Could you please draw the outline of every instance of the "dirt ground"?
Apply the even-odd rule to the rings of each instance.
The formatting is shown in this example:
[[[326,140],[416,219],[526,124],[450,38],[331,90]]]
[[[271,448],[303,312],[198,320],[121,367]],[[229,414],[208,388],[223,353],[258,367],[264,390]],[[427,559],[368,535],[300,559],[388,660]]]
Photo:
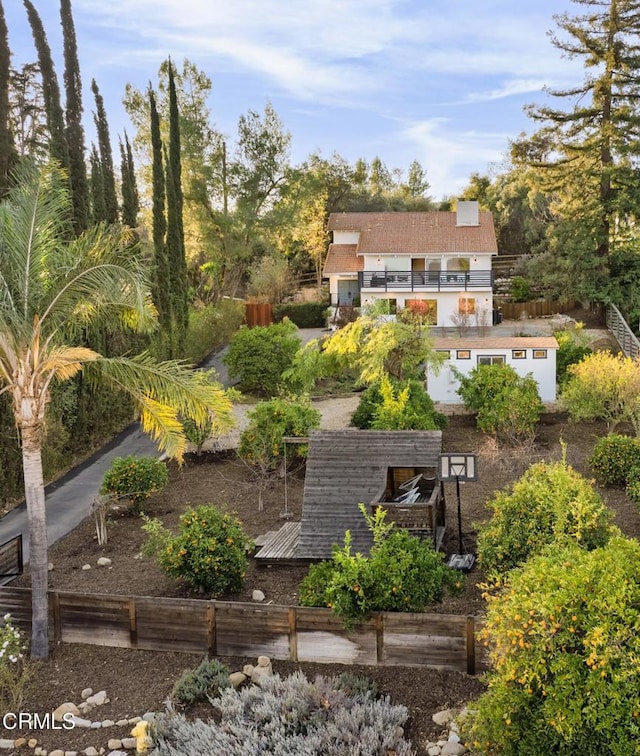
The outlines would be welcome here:
[[[37,664],[21,710],[37,712],[50,711],[64,701],[79,701],[83,688],[106,689],[112,701],[100,709],[100,717],[117,720],[160,709],[181,669],[196,665],[201,658],[179,653],[159,653],[78,645],[60,645],[47,662]],[[119,594],[190,596],[188,589],[166,577],[154,563],[139,556],[144,537],[138,519],[121,510],[110,517],[108,544],[98,547],[93,520],[89,517],[77,529],[50,548],[50,587],[62,590]],[[172,465],[170,486],[148,500],[145,508],[149,514],[160,518],[168,527],[174,527],[186,506],[214,503],[238,516],[252,538],[279,527],[284,509],[300,518],[303,486],[303,473],[278,480],[265,493],[263,511],[258,511],[256,488],[249,469],[230,452],[193,457],[181,470]],[[576,425],[559,413],[543,417],[534,448],[499,454],[475,428],[471,416],[453,416],[444,434],[444,451],[475,451],[478,455],[479,481],[462,485],[461,495],[464,550],[474,552],[476,531],[474,525],[487,517],[486,501],[499,489],[511,483],[536,459],[557,459],[561,453],[560,440],[566,442],[568,462],[589,477],[586,461],[597,437],[607,432],[601,424]],[[481,680],[453,672],[396,667],[390,668],[348,668],[376,680],[381,691],[409,707],[410,717],[407,733],[419,754],[426,754],[425,743],[439,734],[430,717],[436,711],[474,699],[482,690]],[[297,601],[297,588],[306,568],[258,568],[252,564],[243,592],[228,599],[250,601],[252,589],[261,588],[269,602],[291,604]],[[42,747],[81,750],[89,746],[106,746],[108,738],[127,736],[126,728],[115,727],[103,732],[77,730],[34,733]],[[476,568],[469,576],[464,594],[432,608],[445,613],[481,614],[484,604],[477,585],[484,577]],[[629,536],[640,537],[640,515],[621,490],[601,489],[601,494],[614,511],[617,524]],[[458,552],[455,487],[446,483],[447,531],[444,547],[447,553]],[[274,671],[286,674],[301,667],[308,675],[341,673],[343,666],[298,664],[274,661]],[[103,555],[113,560],[110,568],[98,568],[95,561]],[[17,738],[16,731],[0,730],[0,738]],[[247,659],[228,660],[233,669],[241,668]],[[28,586],[27,574],[16,583]]]

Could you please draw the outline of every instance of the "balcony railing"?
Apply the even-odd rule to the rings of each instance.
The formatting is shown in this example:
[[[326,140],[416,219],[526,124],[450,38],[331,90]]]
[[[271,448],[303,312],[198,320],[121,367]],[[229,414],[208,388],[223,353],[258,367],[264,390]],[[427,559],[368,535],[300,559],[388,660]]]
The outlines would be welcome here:
[[[359,273],[359,283],[361,289],[375,289],[387,291],[461,290],[480,289],[492,289],[493,283],[493,275],[491,270],[456,271],[392,271],[363,271]]]

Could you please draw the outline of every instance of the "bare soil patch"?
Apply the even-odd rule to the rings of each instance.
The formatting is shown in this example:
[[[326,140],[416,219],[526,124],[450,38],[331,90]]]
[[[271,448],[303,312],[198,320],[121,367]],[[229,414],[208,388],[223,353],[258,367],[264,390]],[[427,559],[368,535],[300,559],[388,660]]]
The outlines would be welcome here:
[[[106,689],[112,701],[100,709],[100,719],[121,719],[160,709],[182,669],[198,664],[200,657],[175,653],[160,653],[63,644],[54,650],[49,660],[36,666],[22,711],[48,712],[64,701],[78,701],[83,688]],[[259,512],[256,486],[249,469],[230,452],[192,457],[182,469],[170,464],[170,486],[147,501],[145,510],[173,528],[186,507],[211,502],[239,516],[247,533],[253,537],[281,526],[280,513],[286,508],[299,520],[303,489],[303,472],[275,481],[264,494],[264,510]],[[187,588],[167,578],[155,564],[138,556],[144,539],[139,519],[122,510],[110,518],[108,543],[102,548],[97,545],[93,520],[89,517],[75,530],[49,549],[54,568],[49,577],[52,588],[79,592],[142,595],[191,596]],[[579,472],[590,477],[587,461],[596,439],[607,431],[602,424],[576,425],[559,413],[543,417],[534,448],[496,452],[483,434],[476,431],[472,416],[453,416],[444,434],[444,451],[474,451],[479,454],[479,481],[462,485],[461,497],[464,550],[474,552],[476,539],[475,524],[487,518],[486,502],[498,490],[515,480],[536,459],[559,459],[562,439],[567,444],[567,459]],[[424,743],[439,734],[430,717],[436,710],[475,698],[483,688],[481,680],[458,673],[402,667],[383,668],[347,668],[376,680],[381,691],[409,707],[410,717],[407,733],[419,754],[425,754]],[[253,589],[260,588],[270,602],[289,604],[297,602],[297,589],[306,567],[259,568],[252,564],[245,587],[240,594],[226,597],[233,600],[250,600]],[[81,750],[89,745],[106,746],[108,738],[127,736],[126,729],[112,728],[108,731],[32,732],[45,749]],[[433,607],[433,611],[460,614],[482,614],[483,602],[478,584],[484,577],[477,568],[468,576],[465,594]],[[614,513],[617,525],[629,536],[640,536],[640,516],[622,490],[599,489]],[[447,553],[458,552],[455,485],[446,483],[447,511],[447,536],[443,547]],[[338,674],[346,669],[340,665],[313,665],[274,661],[274,671],[286,674],[301,667],[309,676]],[[95,561],[102,555],[112,559],[111,568],[98,568]],[[0,738],[16,738],[18,733],[0,729]],[[227,660],[235,670],[248,661],[244,659]],[[28,574],[14,584],[29,585]],[[91,570],[80,569],[90,563]]]

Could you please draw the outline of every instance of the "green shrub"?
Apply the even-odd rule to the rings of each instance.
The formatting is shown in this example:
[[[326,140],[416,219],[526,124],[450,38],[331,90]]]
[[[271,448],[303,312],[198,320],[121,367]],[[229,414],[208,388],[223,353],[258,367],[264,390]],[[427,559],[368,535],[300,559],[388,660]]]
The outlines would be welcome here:
[[[626,484],[631,469],[638,465],[640,458],[640,439],[622,435],[613,434],[600,438],[596,443],[591,456],[588,461],[598,481],[602,484],[608,486],[622,486]]]
[[[155,520],[147,520],[143,527],[149,538],[149,543],[144,550],[144,554],[156,553],[161,567],[171,577],[185,581],[192,589],[215,596],[238,593],[242,588],[248,565],[247,552],[252,542],[245,536],[240,522],[230,515],[224,513],[214,505],[203,505],[196,508],[190,508],[180,517],[177,535],[172,535]]]
[[[126,457],[118,457],[114,459],[104,476],[100,493],[113,495],[119,498],[128,498],[131,502],[133,511],[139,511],[141,503],[149,497],[153,492],[158,491],[166,486],[169,478],[166,464],[155,457],[140,457],[131,455]]]
[[[556,381],[559,386],[564,386],[570,376],[568,369],[570,366],[578,363],[586,356],[592,354],[592,350],[586,344],[582,332],[573,330],[555,331],[554,336],[558,343],[559,347],[556,354]]]
[[[611,524],[612,514],[589,482],[563,461],[554,463],[542,462],[532,465],[513,486],[498,493],[487,505],[494,512],[488,521],[478,526],[478,551],[480,564],[488,576],[503,573],[523,563],[552,543],[558,545],[569,540],[586,549],[594,549],[605,544],[613,532]]]
[[[204,424],[199,424],[191,418],[186,417],[182,422],[184,433],[188,441],[196,445],[198,454],[200,454],[203,445],[210,437],[213,431],[213,423],[210,417]]]
[[[185,670],[174,685],[171,694],[171,698],[180,704],[186,706],[217,696],[221,690],[230,687],[228,668],[218,660],[205,658],[196,668]]]
[[[244,318],[244,304],[240,301],[228,299],[223,299],[217,303],[190,309],[185,349],[185,360],[197,364],[214,351],[228,343],[232,336],[240,327]]]
[[[351,418],[351,425],[363,429],[375,429],[398,430],[406,429],[423,430],[436,430],[446,427],[447,417],[436,411],[434,404],[421,382],[412,380],[402,382],[390,380],[384,392],[382,383],[374,383],[362,392],[358,406]]]
[[[627,484],[626,489],[626,493],[630,500],[638,507],[640,507],[640,470],[638,470],[636,474],[633,475]]]
[[[526,302],[531,300],[532,294],[531,286],[528,280],[521,276],[515,276],[511,278],[511,297],[514,302]]]
[[[361,509],[373,533],[374,542],[368,557],[352,552],[350,531],[346,532],[343,547],[334,546],[332,560],[312,565],[300,586],[299,597],[302,606],[328,606],[349,626],[368,617],[371,612],[382,611],[422,612],[430,605],[442,599],[445,591],[455,592],[463,586],[463,576],[445,565],[442,554],[434,550],[430,541],[421,540],[384,522],[385,512],[381,509],[372,517],[367,516],[361,504]]]
[[[275,471],[283,461],[284,445],[282,440],[284,436],[307,437],[312,429],[319,427],[321,416],[306,397],[290,397],[273,399],[256,404],[254,409],[248,413],[249,423],[246,429],[241,432],[238,455],[246,462],[267,471]],[[287,460],[293,462],[306,456],[307,446],[295,444],[287,448]]]
[[[30,676],[30,670],[26,653],[27,646],[25,637],[21,630],[15,627],[10,614],[5,614],[0,625],[0,708],[5,712],[16,712],[20,711],[25,689]]]
[[[277,322],[281,322],[284,318],[288,318],[292,322],[299,328],[322,328],[326,326],[327,307],[327,303],[308,302],[310,303],[292,303],[275,305],[273,309],[274,319]]]
[[[298,328],[286,318],[283,322],[264,327],[242,328],[232,337],[229,350],[224,360],[228,368],[230,378],[239,380],[239,387],[242,391],[253,392],[268,396],[274,396],[284,384],[283,372],[292,368],[294,357],[300,346],[300,340],[297,334]]]
[[[511,572],[502,591],[490,597],[483,634],[490,651],[490,664],[487,676],[488,690],[475,702],[463,729],[465,742],[474,753],[507,756],[534,756],[545,754],[593,756],[631,756],[640,752],[638,661],[640,657],[640,574],[640,545],[636,540],[613,537],[607,545],[589,552],[574,545],[551,550],[529,561],[522,569]]]
[[[460,386],[457,391],[466,407],[477,413],[476,420],[478,428],[505,441],[515,441],[532,437],[544,407],[539,397],[537,383],[531,375],[522,378],[511,366],[504,364],[478,365],[466,376],[456,370]]]

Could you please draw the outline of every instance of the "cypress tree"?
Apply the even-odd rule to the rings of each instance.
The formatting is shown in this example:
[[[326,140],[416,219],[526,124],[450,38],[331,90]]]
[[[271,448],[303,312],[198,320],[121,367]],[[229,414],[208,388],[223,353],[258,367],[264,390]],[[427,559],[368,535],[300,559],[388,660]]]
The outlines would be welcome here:
[[[125,130],[124,139],[124,144],[120,139],[122,194],[122,222],[132,228],[137,228],[137,217],[139,210],[139,198],[135,174],[135,168],[133,160],[132,152],[128,137]]]
[[[83,108],[82,103],[81,82],[75,30],[71,7],[71,0],[61,0],[60,14],[63,33],[65,70],[64,77],[66,100],[66,138],[69,154],[70,182],[71,186],[74,218],[74,229],[78,234],[87,228],[89,223],[88,182],[85,160],[85,140],[82,119]]]
[[[169,60],[168,74],[169,92],[169,146],[167,159],[166,184],[167,210],[167,254],[169,263],[171,302],[175,340],[178,356],[183,356],[188,319],[187,274],[185,252],[183,218],[183,196],[181,182],[181,151],[179,113],[173,67]]]
[[[106,222],[106,211],[101,161],[96,146],[92,144],[90,155],[90,176],[91,198],[92,211],[91,216],[93,223]]]
[[[118,219],[118,207],[115,178],[109,128],[104,106],[104,102],[95,79],[92,79],[91,89],[94,95],[96,106],[96,111],[94,118],[98,139],[98,150],[100,158],[105,210],[105,219],[107,223],[116,223]]]
[[[17,159],[17,154],[13,140],[10,119],[9,87],[10,83],[10,50],[8,40],[8,33],[2,4],[0,0],[0,199],[7,193],[10,172]]]
[[[153,285],[153,299],[158,311],[158,316],[163,335],[170,341],[172,317],[171,312],[169,268],[166,245],[166,235],[167,227],[165,215],[165,176],[163,162],[163,148],[160,127],[160,121],[153,89],[149,84],[150,126],[152,147],[153,199],[152,203],[153,221],[154,268]]]
[[[28,18],[37,52],[42,80],[42,86],[50,140],[49,145],[49,150],[51,157],[58,161],[65,170],[69,171],[69,154],[65,131],[64,118],[60,95],[60,89],[46,35],[39,15],[30,0],[22,0],[27,11]]]

